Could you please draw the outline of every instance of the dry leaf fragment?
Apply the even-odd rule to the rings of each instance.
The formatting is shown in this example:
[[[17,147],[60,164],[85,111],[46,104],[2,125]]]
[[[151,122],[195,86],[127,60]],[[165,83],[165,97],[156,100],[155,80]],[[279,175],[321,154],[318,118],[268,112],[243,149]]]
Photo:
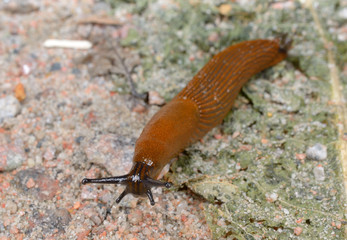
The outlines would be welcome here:
[[[220,14],[224,15],[225,16],[229,15],[230,11],[231,13],[232,6],[229,4],[222,4],[221,6],[220,4],[219,10]]]
[[[18,83],[15,88],[14,90],[15,96],[17,99],[18,100],[21,102],[26,98],[26,95],[24,85],[22,83]]]
[[[78,24],[90,24],[107,25],[121,25],[121,24],[118,20],[110,18],[106,16],[93,16],[95,15],[82,19],[78,21]]]

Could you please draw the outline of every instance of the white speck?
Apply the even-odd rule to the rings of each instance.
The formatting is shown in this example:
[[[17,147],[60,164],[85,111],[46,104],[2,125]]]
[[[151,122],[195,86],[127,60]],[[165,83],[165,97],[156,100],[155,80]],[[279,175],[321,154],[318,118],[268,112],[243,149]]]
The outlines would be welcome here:
[[[23,68],[23,72],[26,76],[27,75],[29,74],[31,70],[29,66],[25,64],[21,67]]]
[[[272,201],[276,201],[278,198],[278,194],[274,193],[272,193],[271,192],[270,197],[272,200]]]
[[[92,43],[88,41],[82,40],[74,40],[56,39],[47,39],[43,44],[44,47],[49,48],[63,48],[82,49],[89,49],[92,47]]]
[[[285,208],[283,208],[283,212],[287,215],[289,214],[289,210],[288,210]]]
[[[134,175],[136,176],[132,176],[132,181],[135,182],[140,181],[140,179],[139,175]]]
[[[143,162],[147,164],[148,166],[152,166],[153,165],[153,161],[151,159],[143,158]]]

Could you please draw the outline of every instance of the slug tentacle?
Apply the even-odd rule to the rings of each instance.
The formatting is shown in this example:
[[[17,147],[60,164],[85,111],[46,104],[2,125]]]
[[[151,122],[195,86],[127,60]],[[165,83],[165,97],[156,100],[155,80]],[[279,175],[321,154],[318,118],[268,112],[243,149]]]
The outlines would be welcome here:
[[[119,202],[120,204],[120,202],[124,197],[125,196],[129,193],[128,192],[126,188],[119,196],[116,200],[117,205]]]
[[[85,178],[82,180],[82,184],[94,183],[103,184],[122,184],[126,182],[128,178],[128,175],[124,175],[122,176],[113,177],[103,178],[93,179]]]
[[[150,166],[146,165],[147,164],[141,162],[137,162],[130,172],[129,174],[120,176],[113,177],[92,179],[86,178],[82,179],[82,184],[96,183],[101,184],[116,184],[125,185],[126,187],[119,197],[116,199],[116,203],[119,203],[126,195],[130,193],[136,195],[141,195],[146,194],[150,201],[151,205],[155,204],[153,196],[151,190],[152,187],[164,187],[169,188],[173,185],[168,182],[164,182],[150,178],[149,173]]]

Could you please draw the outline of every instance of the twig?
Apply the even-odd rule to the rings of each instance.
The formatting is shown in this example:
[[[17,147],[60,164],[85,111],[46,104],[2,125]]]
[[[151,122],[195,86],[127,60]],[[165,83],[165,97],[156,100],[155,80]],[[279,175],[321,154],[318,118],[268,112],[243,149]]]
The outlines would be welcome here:
[[[129,83],[131,91],[131,95],[135,97],[145,101],[147,99],[148,95],[147,93],[139,93],[137,92],[135,84],[131,76],[131,74],[124,61],[121,57],[117,49],[118,46],[117,45],[116,47],[112,41],[112,47],[115,53],[115,55],[118,61],[121,65],[124,71],[125,76],[127,80]],[[116,44],[118,45],[118,43]]]

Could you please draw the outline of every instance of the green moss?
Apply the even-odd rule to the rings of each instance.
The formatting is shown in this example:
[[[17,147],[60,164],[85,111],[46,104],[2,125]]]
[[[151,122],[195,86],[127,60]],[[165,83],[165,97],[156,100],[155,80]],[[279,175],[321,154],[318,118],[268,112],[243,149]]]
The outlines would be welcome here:
[[[334,41],[334,45],[336,46],[336,51],[335,55],[337,59],[338,63],[338,64],[340,67],[340,69],[343,69],[344,65],[347,61],[347,45],[346,41]]]
[[[330,104],[331,91],[326,52],[313,23],[311,14],[297,2],[293,2],[293,9],[274,9],[268,1],[259,0],[241,6],[238,2],[232,3],[231,15],[225,16],[220,15],[218,8],[223,1],[193,4],[189,1],[178,0],[164,8],[158,7],[158,1],[141,1],[141,18],[134,18],[134,34],[129,36],[126,46],[135,48],[141,56],[141,64],[138,68],[138,72],[143,72],[144,80],[138,83],[140,91],[157,90],[167,101],[174,97],[214,53],[238,41],[256,38],[271,38],[287,32],[293,39],[293,47],[287,60],[257,75],[243,88],[232,112],[219,128],[226,138],[216,140],[210,132],[204,139],[203,143],[197,143],[186,150],[171,167],[169,177],[177,187],[187,187],[207,200],[205,216],[215,239],[345,239],[344,230],[331,227],[331,223],[343,219],[344,193],[341,170],[334,143],[337,137],[337,132]],[[317,143],[324,144],[328,149],[328,158],[320,162],[302,158],[307,148]],[[329,19],[337,5],[329,6],[320,1],[318,11],[323,22]],[[319,164],[324,167],[325,180],[320,182],[316,180],[312,170]],[[299,236],[294,235],[294,230],[298,226],[304,230]],[[344,53],[345,45],[337,44],[338,51]],[[341,63],[345,62],[343,54],[337,57]],[[208,40],[212,33],[217,36],[215,40]],[[135,9],[135,2],[127,2]],[[151,24],[144,24],[148,20]]]
[[[242,92],[246,98],[236,104],[240,106],[226,117],[221,130],[228,136],[238,131],[238,136],[230,141],[227,147],[215,140],[209,134],[205,139],[205,145],[198,144],[187,150],[189,156],[180,156],[178,163],[183,164],[178,178],[185,176],[185,183],[191,190],[204,197],[212,203],[205,210],[206,217],[213,233],[214,239],[228,238],[247,239],[279,239],[295,238],[306,239],[331,238],[331,234],[335,234],[335,239],[344,239],[343,231],[331,228],[331,223],[342,217],[343,193],[340,164],[336,160],[336,149],[330,144],[336,140],[337,133],[329,103],[331,91],[329,83],[329,72],[324,49],[315,32],[309,31],[310,26],[301,25],[297,27],[313,34],[307,36],[308,45],[304,45],[307,52],[299,50],[302,46],[294,47],[292,56],[288,61],[293,63],[282,64],[259,75],[243,88]],[[326,177],[324,183],[317,182],[312,170],[319,163],[305,159],[301,160],[296,156],[305,152],[307,148],[318,142],[328,146],[328,159],[323,162]],[[258,32],[259,35],[271,33],[272,26],[266,24],[277,22],[277,29],[288,29],[288,22],[298,18],[311,21],[311,17],[307,15],[307,11],[298,9],[295,13],[267,12],[267,17],[256,17],[262,20],[260,24],[265,33]],[[304,230],[299,237],[294,235],[294,230],[298,226]],[[219,149],[215,151],[207,150],[203,154],[195,148],[204,149]],[[245,144],[252,147],[247,150],[239,150]],[[300,74],[290,69],[290,65],[296,67]],[[276,200],[271,200],[270,194],[278,196]],[[302,225],[297,223],[298,219],[303,219]],[[241,31],[236,34],[243,39]],[[281,76],[283,82],[277,80]],[[323,232],[327,234],[322,237]]]
[[[121,44],[123,47],[127,47],[136,45],[139,41],[140,39],[140,35],[139,35],[137,30],[135,29],[129,29],[127,36],[121,40]]]

